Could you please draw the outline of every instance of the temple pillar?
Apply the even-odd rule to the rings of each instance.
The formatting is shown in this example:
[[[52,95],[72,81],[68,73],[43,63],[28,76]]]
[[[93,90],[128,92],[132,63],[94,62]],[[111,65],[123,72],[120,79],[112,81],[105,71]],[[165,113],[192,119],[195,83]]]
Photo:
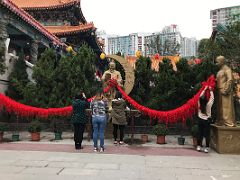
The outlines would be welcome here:
[[[30,46],[30,59],[32,64],[35,64],[37,62],[38,54],[38,41],[36,40],[32,40]]]
[[[8,37],[7,28],[7,24],[8,24],[6,20],[2,19],[0,19],[0,74],[4,74],[6,65],[5,66],[6,56],[6,41]]]
[[[1,49],[3,48],[5,52],[6,46],[6,44],[5,44],[8,37],[7,28],[7,23],[8,25],[7,21],[3,20],[5,19],[0,19],[0,49]]]

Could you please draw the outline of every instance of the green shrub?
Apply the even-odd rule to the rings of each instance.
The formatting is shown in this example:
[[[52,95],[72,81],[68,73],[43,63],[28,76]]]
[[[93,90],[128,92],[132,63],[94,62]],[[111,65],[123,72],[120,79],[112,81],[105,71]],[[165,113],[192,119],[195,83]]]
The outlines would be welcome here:
[[[164,136],[168,135],[169,132],[168,129],[165,124],[159,124],[154,126],[153,127],[153,133],[157,136]]]
[[[30,133],[41,132],[41,125],[39,121],[37,120],[35,120],[31,122],[28,127],[28,130]]]
[[[7,125],[1,123],[0,126],[0,132],[4,132],[8,130],[8,129]]]

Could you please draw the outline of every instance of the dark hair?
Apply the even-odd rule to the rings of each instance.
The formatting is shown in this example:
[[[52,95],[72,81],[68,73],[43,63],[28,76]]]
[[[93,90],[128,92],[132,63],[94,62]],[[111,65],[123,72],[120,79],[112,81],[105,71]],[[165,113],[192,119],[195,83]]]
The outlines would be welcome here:
[[[122,95],[118,90],[115,95],[115,99],[122,98]]]
[[[77,93],[75,96],[75,99],[85,100],[85,98],[83,96],[82,91],[81,93]]]
[[[206,106],[208,101],[205,95],[202,95],[199,99],[200,107],[200,111],[204,114],[206,114]]]

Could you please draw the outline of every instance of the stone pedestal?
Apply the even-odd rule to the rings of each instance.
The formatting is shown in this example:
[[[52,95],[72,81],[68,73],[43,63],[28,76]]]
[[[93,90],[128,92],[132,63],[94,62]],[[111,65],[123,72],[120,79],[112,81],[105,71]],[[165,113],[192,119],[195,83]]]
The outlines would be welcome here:
[[[240,127],[230,127],[222,126],[212,125],[211,140],[211,144],[212,148],[216,150],[218,153],[225,154],[240,154]]]

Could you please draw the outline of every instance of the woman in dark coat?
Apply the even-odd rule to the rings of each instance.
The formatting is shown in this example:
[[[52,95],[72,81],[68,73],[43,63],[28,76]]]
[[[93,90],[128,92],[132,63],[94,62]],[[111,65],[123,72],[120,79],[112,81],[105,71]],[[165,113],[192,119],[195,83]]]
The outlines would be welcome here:
[[[74,127],[74,133],[75,149],[80,149],[82,148],[81,143],[82,145],[83,135],[87,121],[86,113],[85,111],[88,107],[89,109],[89,103],[88,103],[84,93],[79,93],[79,94],[75,96],[75,98],[72,103],[73,111],[73,112],[72,116],[71,121]]]
[[[119,143],[120,145],[124,144],[123,137],[124,139],[124,129],[126,124],[127,126],[127,120],[125,111],[126,107],[126,103],[124,99],[122,99],[122,96],[120,92],[117,92],[115,97],[116,98],[112,100],[112,110],[111,115],[113,126],[113,132],[114,140],[114,144],[116,144],[118,143],[117,139],[118,129],[120,130],[120,139]]]

